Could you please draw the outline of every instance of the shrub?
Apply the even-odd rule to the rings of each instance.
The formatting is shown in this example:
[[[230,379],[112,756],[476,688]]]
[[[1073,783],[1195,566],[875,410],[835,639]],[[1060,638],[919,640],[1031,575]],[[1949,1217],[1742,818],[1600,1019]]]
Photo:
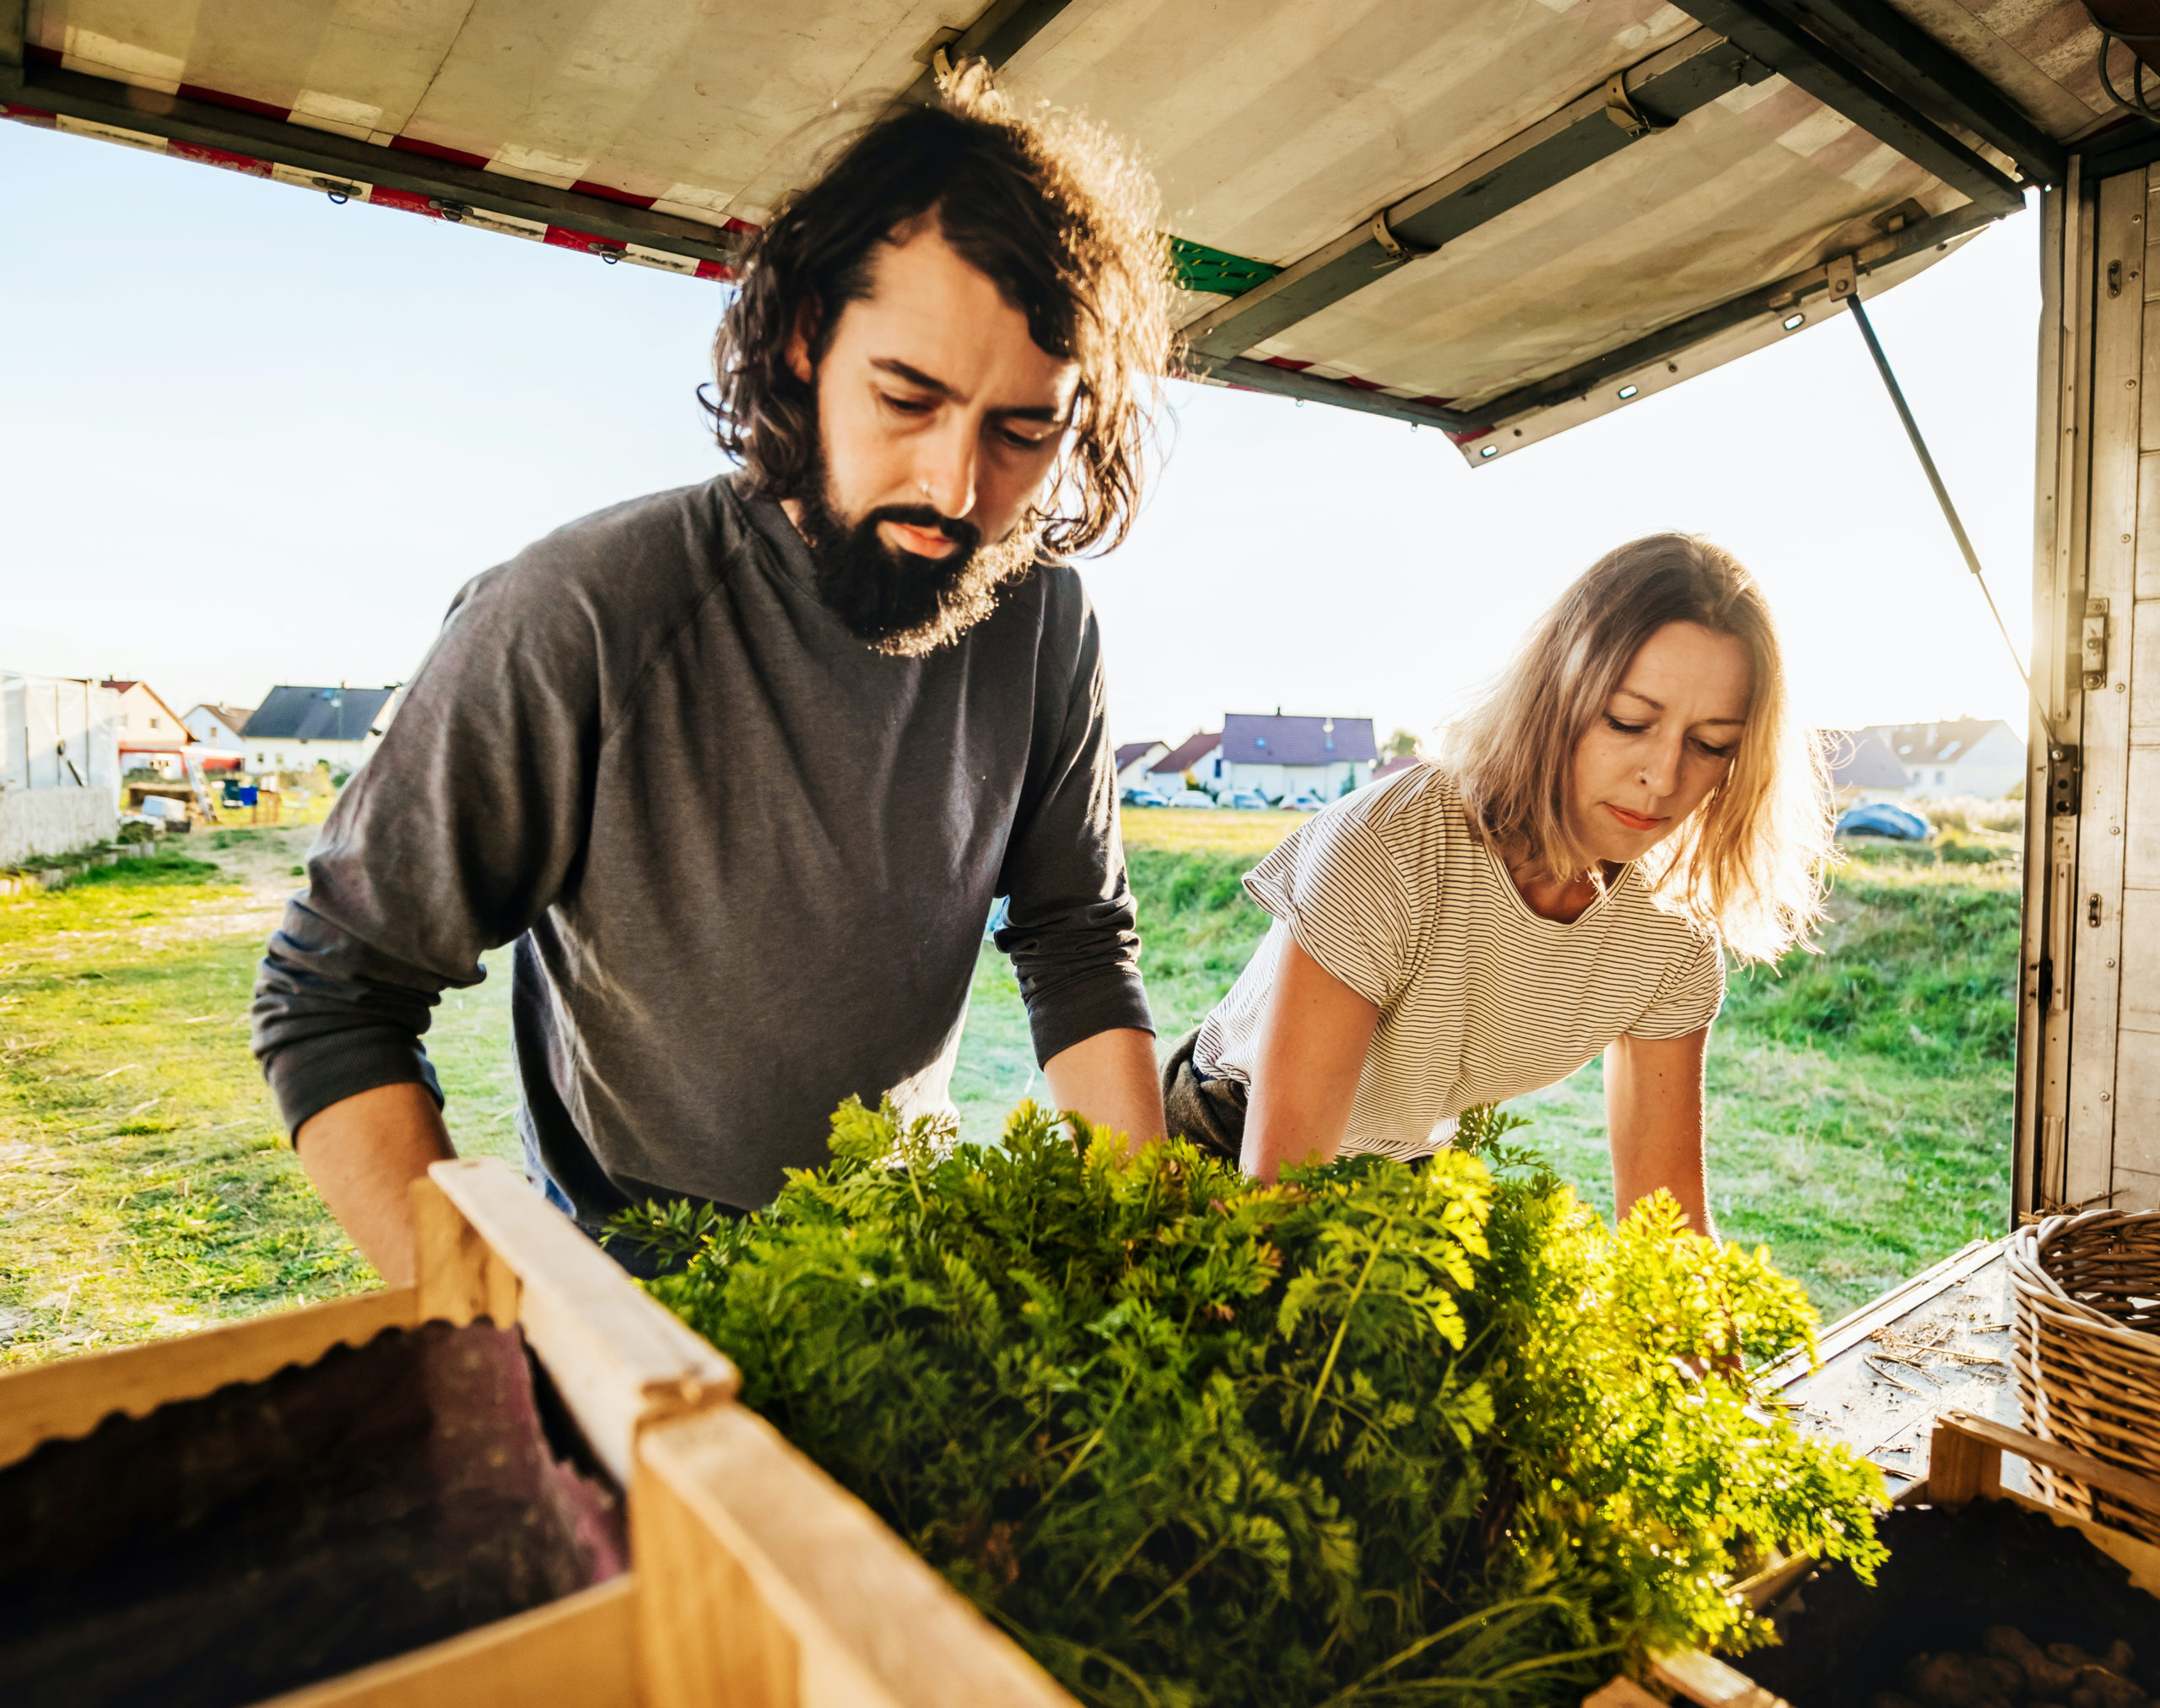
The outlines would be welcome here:
[[[1510,1122],[1472,1112],[1464,1130],[1498,1169],[1459,1149],[1415,1167],[1369,1156],[1288,1174],[1271,1188],[1178,1141],[1127,1158],[1120,1144],[1023,1104],[999,1148],[952,1147],[950,1129],[849,1103],[834,1116],[831,1166],[794,1175],[771,1209],[736,1223],[683,1208],[627,1219],[646,1240],[696,1255],[655,1291],[740,1364],[745,1397],[1084,1700],[1113,1708],[1375,1702],[1568,1703],[1647,1650],[1764,1635],[1731,1585],[1758,1550],[1781,1544],[1872,1567],[1873,1469],[1751,1409],[1742,1367],[1806,1338],[1813,1323],[1801,1289],[1755,1254],[1692,1236],[1665,1197],[1610,1230],[1526,1154],[1491,1148]]]
[[[1792,950],[1773,969],[1752,969],[1734,977],[1720,1022],[1781,1040],[1846,1046],[1940,1069],[2006,1059],[2014,1045],[2020,896],[2015,884],[1933,872],[1848,867],[1831,893],[1833,922],[1824,934],[1822,954]]]
[[[71,880],[74,887],[88,885],[176,884],[215,882],[223,875],[218,866],[167,851],[146,858],[126,860],[113,865],[92,867]]]
[[[1935,848],[1938,859],[1946,864],[1986,864],[2000,859],[2015,858],[2017,851],[2013,848],[1984,840],[1969,835],[1961,835],[1951,830],[1937,837]]]

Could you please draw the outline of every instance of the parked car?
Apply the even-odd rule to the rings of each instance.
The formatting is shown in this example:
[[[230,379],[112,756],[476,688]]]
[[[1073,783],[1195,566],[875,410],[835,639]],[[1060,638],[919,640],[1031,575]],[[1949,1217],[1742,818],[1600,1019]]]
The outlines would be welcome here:
[[[1228,794],[1223,803],[1233,808],[1250,810],[1271,810],[1272,804],[1264,795],[1251,790],[1238,790]]]
[[[1933,832],[1933,827],[1924,817],[1887,802],[1856,806],[1843,813],[1835,823],[1834,834],[1839,837],[1856,835],[1874,835],[1904,840],[1925,840]]]
[[[1298,793],[1286,797],[1280,804],[1282,809],[1310,813],[1323,810],[1325,803],[1311,793]]]
[[[1170,804],[1169,797],[1153,790],[1133,786],[1123,791],[1121,799],[1124,804],[1130,807],[1160,808]]]
[[[1179,792],[1170,798],[1168,804],[1174,808],[1214,808],[1218,803],[1204,792],[1196,789],[1186,789]]]

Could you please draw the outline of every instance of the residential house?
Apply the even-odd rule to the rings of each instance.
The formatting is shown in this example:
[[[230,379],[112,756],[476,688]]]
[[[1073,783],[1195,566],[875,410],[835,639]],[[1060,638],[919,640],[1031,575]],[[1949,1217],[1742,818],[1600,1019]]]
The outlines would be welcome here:
[[[1416,754],[1399,755],[1385,759],[1373,770],[1369,781],[1374,783],[1382,782],[1402,772],[1414,768],[1424,761]]]
[[[1222,737],[1223,786],[1233,790],[1253,790],[1272,800],[1305,793],[1329,802],[1369,782],[1378,759],[1372,719],[1277,715],[1228,714]]]
[[[1868,730],[1819,732],[1833,800],[1839,807],[1904,800],[1912,785],[1907,770],[1882,737]]]
[[[397,711],[397,687],[357,688],[342,683],[333,687],[284,685],[274,687],[241,729],[248,771],[254,774],[308,769],[327,760],[335,771],[351,772],[372,753]]]
[[[1880,738],[1908,777],[1904,797],[1914,800],[1966,797],[2001,799],[2026,778],[2026,743],[2006,721],[1960,717],[1955,720],[1898,726],[1873,726],[1859,733]]]
[[[197,740],[186,724],[144,681],[128,679],[108,679],[100,685],[117,694],[119,708],[117,741],[122,771],[149,769],[176,781],[186,776],[183,755]]]
[[[1148,786],[1168,796],[1189,786],[1197,786],[1212,792],[1222,785],[1222,737],[1214,733],[1196,733],[1149,765],[1145,772]]]
[[[121,771],[117,743],[120,695],[96,682],[0,672],[0,866],[36,856],[68,853],[110,839],[118,832],[117,804]]]
[[[1121,744],[1115,749],[1114,760],[1116,786],[1120,791],[1129,788],[1154,786],[1146,781],[1148,768],[1155,759],[1169,751],[1167,744],[1158,740]]]
[[[241,733],[252,713],[252,709],[204,702],[193,707],[182,718],[186,726],[202,747],[220,754],[244,755],[246,745]]]

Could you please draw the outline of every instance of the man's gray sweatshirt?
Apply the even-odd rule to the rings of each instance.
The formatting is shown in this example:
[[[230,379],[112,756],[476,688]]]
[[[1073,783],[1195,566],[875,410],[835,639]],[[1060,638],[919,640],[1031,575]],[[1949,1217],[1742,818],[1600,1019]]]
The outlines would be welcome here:
[[[726,478],[617,506],[558,531],[462,589],[386,735],[332,812],[259,970],[252,1039],[289,1129],[346,1096],[401,1081],[440,1089],[420,1041],[442,989],[479,981],[483,953],[511,943],[513,1030],[525,1145],[589,1230],[630,1202],[686,1196],[750,1208],[773,1198],[786,1169],[824,1163],[831,1111],[851,1093],[920,1111],[944,1106],[975,958],[994,898],[1011,898],[998,945],[1013,958],[1040,1061],[1110,1028],[1151,1029],[1117,821],[1098,628],[1076,573],[1062,565],[1035,570],[956,643],[920,660],[873,652],[820,603],[806,547],[776,504],[740,498]]]

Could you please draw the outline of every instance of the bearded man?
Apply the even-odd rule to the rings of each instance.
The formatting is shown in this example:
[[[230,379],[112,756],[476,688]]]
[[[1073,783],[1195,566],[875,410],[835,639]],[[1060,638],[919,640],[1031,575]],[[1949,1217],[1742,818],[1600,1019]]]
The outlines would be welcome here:
[[[629,1204],[689,1198],[738,1212],[770,1201],[787,1170],[824,1162],[830,1112],[851,1093],[915,1113],[949,1108],[948,1087],[984,923],[996,898],[1052,1099],[1141,1143],[1164,1125],[1119,828],[1098,628],[1076,573],[1056,559],[1121,540],[1137,503],[1156,381],[1168,351],[1167,285],[1147,186],[1099,135],[1021,122],[980,87],[878,121],[776,214],[751,251],[716,342],[718,440],[740,467],[710,484],[638,500],[569,525],[462,589],[381,746],[338,803],[259,972],[253,1041],[310,1180],[386,1282],[412,1276],[408,1184],[451,1149],[422,1036],[442,990],[478,981],[483,953],[510,943],[519,1124],[529,1176],[591,1234]]]

